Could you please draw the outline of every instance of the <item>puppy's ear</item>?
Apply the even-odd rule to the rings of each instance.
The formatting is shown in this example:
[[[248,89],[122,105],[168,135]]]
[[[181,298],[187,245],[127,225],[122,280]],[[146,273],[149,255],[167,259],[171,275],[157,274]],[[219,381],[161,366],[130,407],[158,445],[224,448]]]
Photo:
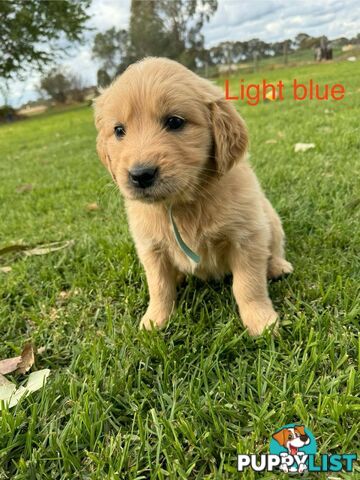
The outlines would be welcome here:
[[[248,138],[247,129],[244,121],[237,112],[235,108],[230,102],[223,99],[219,99],[210,104],[210,110],[215,152],[215,157],[218,167],[219,173],[224,173],[227,171],[245,155],[248,145]]]
[[[281,446],[285,446],[286,440],[286,429],[283,429],[273,435],[272,438],[276,440]]]
[[[298,432],[299,433],[301,434],[299,435],[303,435],[307,434],[305,432],[305,427],[302,425],[299,425],[295,426],[294,430]]]
[[[105,92],[102,92],[101,95],[94,100],[93,105],[94,109],[95,125],[98,131],[96,143],[96,147],[98,155],[103,164],[109,169],[110,165],[109,164],[109,160],[108,155],[106,150],[106,146],[104,128],[104,123],[103,108],[105,100]]]

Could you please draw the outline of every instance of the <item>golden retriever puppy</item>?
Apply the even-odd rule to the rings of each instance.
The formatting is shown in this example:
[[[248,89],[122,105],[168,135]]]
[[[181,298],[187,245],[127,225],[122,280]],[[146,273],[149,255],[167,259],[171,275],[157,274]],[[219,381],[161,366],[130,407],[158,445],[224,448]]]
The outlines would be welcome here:
[[[218,278],[229,272],[233,274],[233,291],[243,323],[251,335],[261,334],[265,328],[277,322],[278,316],[268,295],[267,278],[275,278],[292,271],[292,265],[284,259],[284,235],[280,219],[261,189],[255,175],[246,159],[248,136],[245,124],[231,103],[225,100],[221,90],[176,62],[163,58],[147,58],[132,65],[106,89],[95,101],[95,121],[98,132],[97,152],[124,196],[130,228],[137,251],[146,273],[150,297],[149,305],[140,323],[140,328],[165,327],[174,308],[177,282],[183,274],[192,274],[203,279],[211,277]]]

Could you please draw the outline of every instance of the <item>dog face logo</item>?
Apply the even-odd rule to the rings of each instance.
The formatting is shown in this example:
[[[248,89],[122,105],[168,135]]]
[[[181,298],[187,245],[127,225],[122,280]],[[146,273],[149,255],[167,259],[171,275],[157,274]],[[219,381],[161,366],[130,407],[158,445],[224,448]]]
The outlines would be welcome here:
[[[316,442],[314,437],[311,432],[302,425],[291,424],[283,427],[272,435],[272,438],[270,444],[270,453],[279,455],[281,458],[281,462],[280,469],[285,472],[295,472],[302,473],[308,469],[307,464],[308,454],[316,454]]]
[[[299,448],[309,444],[310,440],[309,436],[305,432],[305,426],[296,426],[292,428],[284,428],[278,432],[273,435],[273,437],[279,444],[287,449],[289,454],[295,456],[298,452]]]

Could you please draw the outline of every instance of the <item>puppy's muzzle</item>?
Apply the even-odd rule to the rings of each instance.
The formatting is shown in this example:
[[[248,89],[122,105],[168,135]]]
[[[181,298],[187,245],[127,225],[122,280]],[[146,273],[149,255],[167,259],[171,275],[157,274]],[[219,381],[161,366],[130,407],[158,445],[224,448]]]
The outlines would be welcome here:
[[[131,185],[137,188],[144,189],[150,187],[154,184],[156,179],[158,175],[158,168],[149,166],[136,166],[129,171],[129,181]]]

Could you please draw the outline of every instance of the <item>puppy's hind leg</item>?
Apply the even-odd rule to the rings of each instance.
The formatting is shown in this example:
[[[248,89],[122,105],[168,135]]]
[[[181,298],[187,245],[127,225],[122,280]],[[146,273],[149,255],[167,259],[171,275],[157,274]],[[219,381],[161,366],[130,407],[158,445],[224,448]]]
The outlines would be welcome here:
[[[287,274],[293,273],[293,265],[285,259],[284,244],[285,237],[280,218],[268,200],[265,199],[264,207],[270,223],[271,234],[270,253],[270,257],[268,263],[268,268],[267,275],[269,279],[275,279]]]

